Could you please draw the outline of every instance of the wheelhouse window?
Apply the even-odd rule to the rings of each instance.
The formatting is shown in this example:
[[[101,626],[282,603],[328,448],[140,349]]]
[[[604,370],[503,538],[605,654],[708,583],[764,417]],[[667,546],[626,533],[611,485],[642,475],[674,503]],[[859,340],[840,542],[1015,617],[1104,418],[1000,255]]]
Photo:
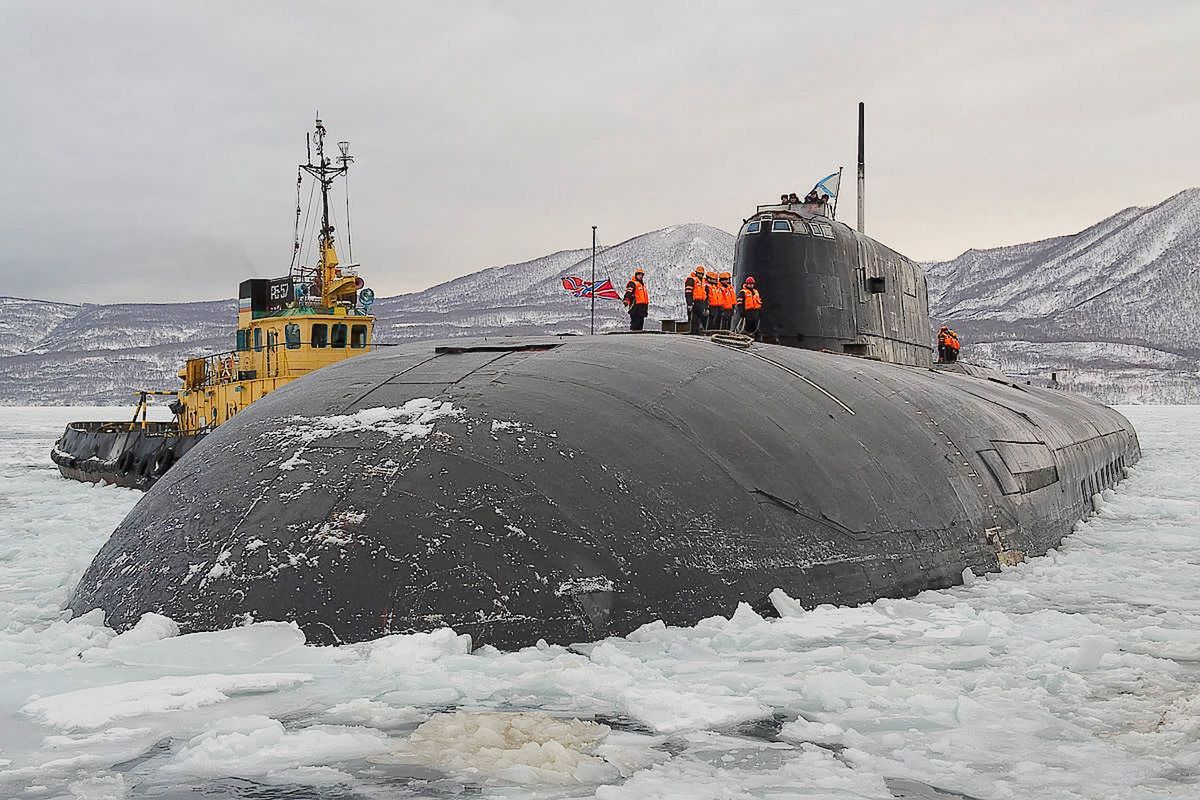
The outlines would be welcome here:
[[[745,232],[748,234],[760,232],[761,228],[761,223],[757,220],[751,222],[747,224]]]
[[[262,328],[255,328],[253,331],[253,342],[255,351],[262,351]]]
[[[773,220],[771,227],[772,232],[792,232],[792,224],[787,220]]]
[[[288,323],[285,327],[285,339],[287,349],[298,349],[301,345],[301,334],[299,325],[295,323]]]
[[[237,329],[237,340],[236,349],[239,351],[246,351],[250,349],[250,340],[248,335],[249,331],[246,329]]]
[[[313,348],[324,348],[328,346],[328,326],[323,323],[315,323],[312,325],[311,342]]]
[[[347,344],[347,324],[335,324],[332,326],[331,345],[334,348],[345,348]]]
[[[357,324],[352,326],[351,331],[351,347],[355,349],[361,349],[367,347],[367,325]]]

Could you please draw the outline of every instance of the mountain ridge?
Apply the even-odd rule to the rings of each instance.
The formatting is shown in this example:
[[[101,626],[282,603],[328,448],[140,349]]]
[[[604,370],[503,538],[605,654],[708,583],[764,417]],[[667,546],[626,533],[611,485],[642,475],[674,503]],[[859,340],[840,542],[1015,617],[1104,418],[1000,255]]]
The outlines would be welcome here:
[[[932,319],[953,324],[966,342],[966,357],[1032,381],[1057,373],[1058,384],[1109,401],[1200,401],[1200,347],[1177,333],[1200,328],[1200,290],[1193,279],[1200,263],[1200,188],[1183,189],[1155,206],[1125,208],[1077,232],[1027,243],[967,250],[954,259],[926,264]],[[179,303],[74,304],[27,298],[0,297],[0,404],[127,402],[131,389],[177,386],[176,370],[187,356],[232,348],[236,302],[230,299]],[[563,249],[513,264],[491,265],[420,291],[379,298],[374,305],[377,339],[388,342],[438,337],[589,332],[591,303],[564,292],[560,278],[568,273],[590,278],[591,248]],[[682,282],[696,264],[732,271],[733,235],[703,223],[682,223],[639,234],[596,250],[597,278],[610,277],[619,292],[635,266],[647,268],[652,320],[684,316]],[[596,300],[596,330],[602,332],[623,328],[628,320],[619,301]]]

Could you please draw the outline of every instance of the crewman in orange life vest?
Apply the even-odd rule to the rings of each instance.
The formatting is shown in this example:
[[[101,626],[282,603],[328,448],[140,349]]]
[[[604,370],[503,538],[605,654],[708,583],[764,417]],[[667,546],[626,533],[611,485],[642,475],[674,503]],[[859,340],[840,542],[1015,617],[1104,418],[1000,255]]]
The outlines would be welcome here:
[[[731,284],[731,273],[722,271],[719,275],[720,307],[720,313],[717,324],[713,326],[719,330],[731,330],[733,310],[736,300],[736,291]]]
[[[648,312],[649,300],[648,293],[644,281],[645,271],[639,267],[628,282],[623,300],[630,317],[630,331],[641,331]]]
[[[946,333],[948,334],[947,343],[947,361],[952,363],[957,362],[961,346],[956,332],[952,328]]]
[[[705,269],[703,265],[697,265],[694,271],[687,276],[684,286],[684,300],[687,311],[688,324],[693,326],[694,306],[697,294],[696,288],[698,284],[701,288],[699,294],[703,296],[703,286]]]
[[[761,296],[755,285],[755,280],[753,276],[748,276],[737,296],[737,307],[743,323],[743,332],[747,335],[752,337],[757,335],[760,313],[762,305]]]
[[[948,361],[947,354],[949,335],[949,327],[944,325],[939,328],[937,338],[937,362],[942,363]]]
[[[717,330],[720,320],[722,297],[720,286],[718,280],[718,275],[716,271],[708,270],[705,277],[705,289],[708,302],[704,324],[705,330]]]
[[[702,331],[708,311],[708,293],[706,279],[706,269],[699,264],[691,277],[691,292],[689,305],[690,334],[699,335]]]

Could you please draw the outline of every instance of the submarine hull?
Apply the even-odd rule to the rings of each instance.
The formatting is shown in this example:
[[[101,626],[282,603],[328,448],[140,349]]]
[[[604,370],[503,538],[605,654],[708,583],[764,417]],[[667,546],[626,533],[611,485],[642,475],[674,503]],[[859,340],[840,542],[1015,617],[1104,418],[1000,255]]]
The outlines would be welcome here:
[[[97,555],[69,601],[76,614],[102,607],[110,625],[124,630],[148,610],[171,616],[187,631],[219,629],[250,620],[295,620],[313,643],[339,643],[447,626],[504,649],[545,640],[564,643],[624,634],[653,619],[686,626],[745,602],[769,612],[768,594],[777,587],[804,604],[853,604],[958,584],[966,567],[980,574],[1048,551],[1091,511],[1092,495],[1117,481],[1140,454],[1136,434],[1120,413],[1078,397],[1010,382],[970,370],[891,365],[856,357],[763,344],[736,349],[701,337],[645,335],[419,342],[362,356],[282,387],[210,434],[150,489]]]
[[[181,434],[175,422],[155,422],[135,423],[124,422],[71,422],[52,448],[51,457],[64,477],[85,482],[107,483],[135,489],[148,489],[180,458],[202,438],[204,434]]]

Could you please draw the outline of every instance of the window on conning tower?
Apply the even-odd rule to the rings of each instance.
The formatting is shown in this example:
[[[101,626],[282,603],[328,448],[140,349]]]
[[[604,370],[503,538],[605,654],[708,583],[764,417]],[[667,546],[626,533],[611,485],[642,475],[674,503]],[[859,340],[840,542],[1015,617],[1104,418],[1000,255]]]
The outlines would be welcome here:
[[[761,225],[759,221],[753,221],[747,224],[745,232],[749,234],[752,233],[758,233],[761,229]]]
[[[771,230],[779,232],[789,232],[793,231],[791,223],[787,220],[774,220],[772,223]]]

